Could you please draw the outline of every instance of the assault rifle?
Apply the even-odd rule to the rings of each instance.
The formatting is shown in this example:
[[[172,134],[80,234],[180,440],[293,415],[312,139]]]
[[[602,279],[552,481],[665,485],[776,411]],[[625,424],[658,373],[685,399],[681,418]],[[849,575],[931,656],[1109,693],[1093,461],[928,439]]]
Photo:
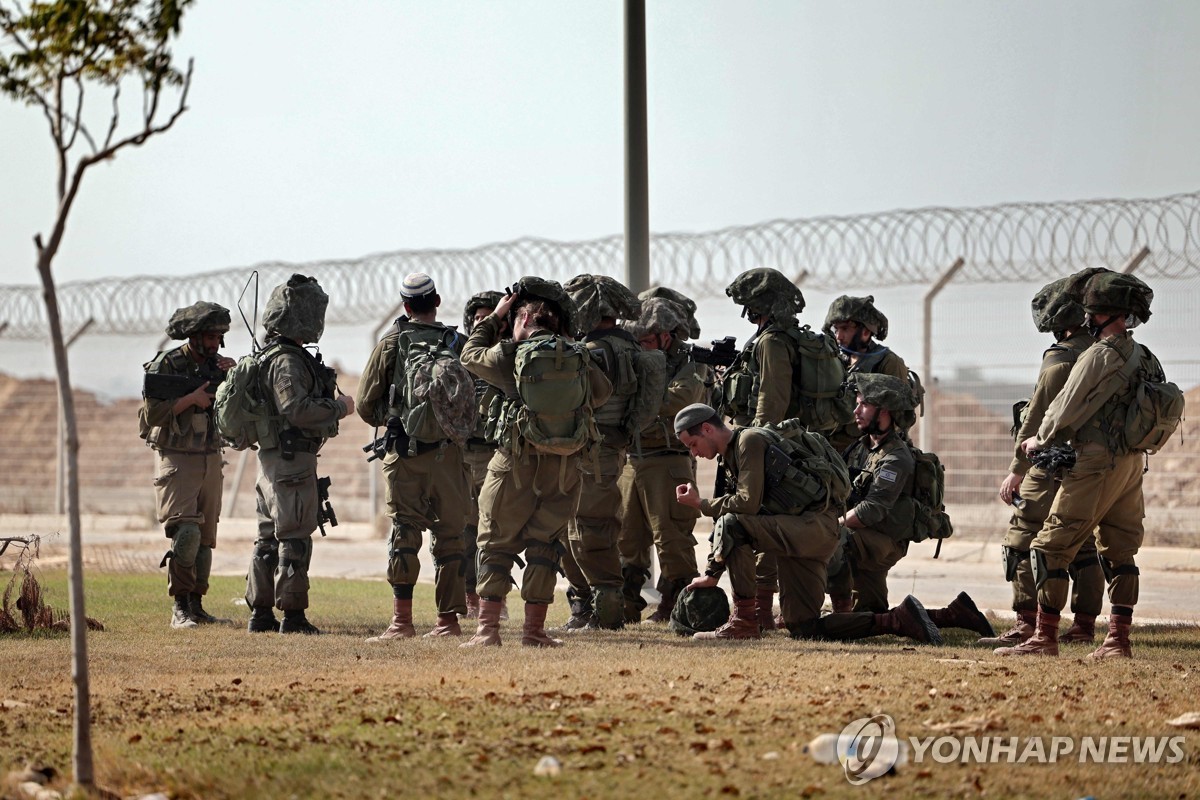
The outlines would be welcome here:
[[[318,510],[318,525],[322,536],[326,536],[325,523],[327,523],[332,527],[337,527],[339,523],[335,511],[331,505],[329,491],[331,484],[331,477],[317,478]]]
[[[704,347],[698,344],[692,344],[689,351],[694,362],[717,367],[729,367],[734,361],[738,354],[736,346],[736,337],[727,336],[719,340],[710,340],[711,347]]]
[[[1056,473],[1060,470],[1070,470],[1076,465],[1077,453],[1070,445],[1062,445],[1052,445],[1035,451],[1028,456],[1032,464],[1050,473]]]
[[[403,453],[407,452],[409,445],[409,438],[399,418],[391,417],[387,422],[384,434],[376,438],[371,442],[361,448],[364,453],[370,453],[367,459],[368,463],[375,460],[382,460],[388,452],[396,452]]]
[[[211,395],[215,395],[218,386],[225,378],[226,373],[216,368],[214,362],[204,362],[201,376],[188,376],[152,373],[146,373],[144,377],[143,396],[149,399],[162,400],[171,400],[190,394],[207,382],[206,392]]]

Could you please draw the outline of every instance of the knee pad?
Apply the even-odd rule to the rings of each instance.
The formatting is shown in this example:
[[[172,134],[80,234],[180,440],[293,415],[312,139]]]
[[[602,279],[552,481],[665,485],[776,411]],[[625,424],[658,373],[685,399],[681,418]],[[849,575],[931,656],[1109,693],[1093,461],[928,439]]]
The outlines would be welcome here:
[[[187,569],[194,567],[200,546],[201,532],[198,525],[191,523],[184,523],[177,526],[173,537],[170,557],[176,561],[178,566]]]
[[[605,586],[596,588],[594,595],[594,616],[596,624],[603,629],[617,629],[624,626],[624,596],[620,589],[613,587]]]
[[[749,544],[749,539],[743,527],[734,514],[724,514],[716,520],[710,540],[715,559],[723,562],[736,546]]]
[[[1082,570],[1099,567],[1103,569],[1102,559],[1096,555],[1086,555],[1088,556],[1079,557],[1068,566],[1068,571],[1073,580]]]
[[[1069,572],[1064,568],[1049,569],[1046,560],[1045,553],[1037,549],[1030,549],[1030,556],[1032,563],[1032,570],[1034,578],[1034,590],[1040,589],[1049,579],[1060,579],[1065,580],[1069,579]]]
[[[1140,575],[1140,570],[1134,563],[1115,565],[1110,560],[1103,556],[1099,556],[1098,559],[1104,574],[1106,583],[1111,584],[1116,577],[1122,575],[1132,575],[1136,576]]]
[[[526,560],[530,568],[535,567],[547,568],[561,577],[567,577],[561,565],[561,559],[565,549],[562,544],[557,542],[553,543],[534,540],[526,540],[524,544],[526,552]],[[520,559],[514,558],[519,564]]]
[[[458,575],[465,575],[466,571],[466,563],[464,555],[460,553],[454,553],[447,555],[433,558],[433,563],[436,570],[440,570],[453,563],[458,562]]]
[[[1015,580],[1017,571],[1021,562],[1030,559],[1030,551],[1017,550],[1006,545],[1002,545],[1002,557],[1005,574],[1005,580],[1010,583]]]

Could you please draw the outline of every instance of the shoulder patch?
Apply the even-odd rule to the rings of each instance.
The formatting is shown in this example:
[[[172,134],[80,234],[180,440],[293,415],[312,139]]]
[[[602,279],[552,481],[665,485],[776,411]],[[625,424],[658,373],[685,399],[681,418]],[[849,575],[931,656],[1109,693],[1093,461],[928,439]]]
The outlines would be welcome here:
[[[893,483],[897,481],[897,474],[895,471],[888,469],[881,469],[877,474],[876,479],[882,481]]]

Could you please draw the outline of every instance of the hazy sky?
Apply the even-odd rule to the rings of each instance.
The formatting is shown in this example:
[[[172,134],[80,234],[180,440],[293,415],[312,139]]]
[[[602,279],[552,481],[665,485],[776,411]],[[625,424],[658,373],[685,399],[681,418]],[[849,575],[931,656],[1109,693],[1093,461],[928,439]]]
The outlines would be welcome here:
[[[467,2],[200,0],[186,16],[177,52],[197,59],[189,110],[172,131],[89,172],[55,267],[58,280],[215,270],[272,260],[305,261],[421,247],[465,247],[530,235],[569,240],[619,233],[623,223],[622,52],[621,3],[616,0]],[[652,230],[697,231],[765,220],[940,205],[986,205],[1009,201],[1161,196],[1200,188],[1200,91],[1200,2],[840,2],[648,0],[649,142]],[[31,236],[50,226],[54,202],[52,156],[45,122],[38,112],[0,99],[0,284],[36,284]],[[138,365],[152,355],[154,343],[85,336],[71,356],[80,385],[115,393],[136,392]],[[53,365],[45,346],[6,344],[0,369],[19,374],[51,374]],[[321,345],[355,370],[368,354],[365,333],[333,329]],[[706,304],[706,334],[748,333],[724,297]],[[917,333],[907,303],[892,310],[895,345],[915,359]],[[1022,288],[999,320],[1014,320],[1036,353]],[[820,323],[827,298],[813,297],[804,321]],[[110,364],[114,347],[122,348],[119,369]]]

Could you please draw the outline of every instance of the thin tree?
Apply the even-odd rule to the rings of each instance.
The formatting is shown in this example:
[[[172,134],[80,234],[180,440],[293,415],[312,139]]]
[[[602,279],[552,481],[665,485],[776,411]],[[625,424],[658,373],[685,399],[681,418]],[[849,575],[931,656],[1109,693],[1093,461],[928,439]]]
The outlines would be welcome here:
[[[68,362],[52,270],[75,199],[88,169],[171,128],[185,111],[192,73],[191,60],[183,74],[175,66],[170,44],[179,34],[183,13],[193,0],[62,0],[23,3],[18,0],[0,0],[0,91],[25,105],[40,109],[47,122],[56,154],[57,209],[48,236],[34,235],[37,270],[41,280],[57,374],[58,391],[66,439],[66,502],[69,524],[69,565],[72,667],[75,700],[73,774],[75,784],[86,789],[94,786],[93,754],[90,731],[90,703],[78,483],[78,436]],[[129,82],[141,83],[141,112],[134,125],[122,131],[122,86]],[[99,117],[85,101],[98,96],[107,102]],[[169,112],[161,109],[162,102],[177,99]],[[94,128],[88,122],[98,118],[102,124]]]

